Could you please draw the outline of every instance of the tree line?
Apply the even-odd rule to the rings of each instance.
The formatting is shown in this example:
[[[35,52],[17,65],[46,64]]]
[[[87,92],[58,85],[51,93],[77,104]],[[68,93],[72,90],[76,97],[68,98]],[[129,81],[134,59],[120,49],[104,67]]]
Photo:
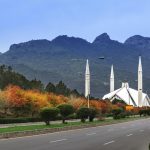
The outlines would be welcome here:
[[[24,89],[35,89],[44,92],[51,92],[55,94],[60,95],[68,96],[73,95],[71,94],[78,96],[76,97],[83,96],[85,95],[81,94],[75,89],[72,90],[70,89],[61,81],[57,84],[56,85],[50,82],[44,88],[44,84],[41,81],[36,79],[30,80],[29,80],[24,76],[21,74],[14,71],[11,66],[1,65],[0,68],[0,89],[4,89],[9,85],[15,85],[20,87]]]

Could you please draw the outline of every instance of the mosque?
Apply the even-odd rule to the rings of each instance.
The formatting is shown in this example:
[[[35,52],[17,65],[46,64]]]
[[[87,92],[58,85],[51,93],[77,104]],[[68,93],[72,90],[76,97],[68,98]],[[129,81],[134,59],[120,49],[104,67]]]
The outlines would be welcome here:
[[[116,99],[124,101],[127,105],[131,105],[135,107],[137,107],[150,106],[150,100],[147,94],[145,93],[143,93],[143,86],[142,73],[142,69],[141,56],[139,57],[138,74],[138,90],[137,90],[130,88],[128,83],[126,82],[127,83],[122,83],[122,84],[121,88],[120,88],[116,90],[114,90],[114,73],[113,66],[111,67],[110,82],[110,93],[107,94],[103,96],[104,101],[105,99],[109,99],[111,102]]]

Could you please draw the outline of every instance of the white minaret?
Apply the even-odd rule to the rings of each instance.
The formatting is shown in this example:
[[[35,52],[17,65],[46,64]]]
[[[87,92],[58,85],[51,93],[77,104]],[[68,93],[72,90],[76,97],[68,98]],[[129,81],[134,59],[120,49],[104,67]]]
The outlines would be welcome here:
[[[142,69],[141,56],[139,56],[139,60],[138,71],[138,106],[141,107],[142,105],[142,93],[143,87],[142,74]]]
[[[111,67],[110,82],[110,92],[113,92],[114,90],[114,75],[113,64]]]
[[[87,59],[86,65],[85,78],[85,97],[88,98],[90,94],[90,76],[89,63]]]

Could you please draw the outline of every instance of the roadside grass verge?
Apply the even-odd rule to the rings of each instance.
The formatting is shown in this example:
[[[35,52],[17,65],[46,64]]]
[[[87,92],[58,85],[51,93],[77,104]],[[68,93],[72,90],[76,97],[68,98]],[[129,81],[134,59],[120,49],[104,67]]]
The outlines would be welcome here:
[[[31,125],[19,126],[19,125],[12,127],[8,127],[0,128],[0,134],[7,133],[19,132],[30,131],[34,131],[48,129],[58,128],[62,128],[74,126],[79,126],[77,127],[84,126],[91,126],[92,128],[92,124],[94,126],[99,126],[113,124],[125,122],[141,119],[147,118],[149,117],[144,117],[134,116],[136,117],[122,118],[124,119],[115,120],[111,118],[106,118],[105,120],[101,121],[97,120],[92,122],[88,122],[88,121],[84,123],[78,122],[69,122],[66,124],[61,124],[63,123],[57,124],[59,123],[55,124],[52,124],[48,126],[44,125]]]

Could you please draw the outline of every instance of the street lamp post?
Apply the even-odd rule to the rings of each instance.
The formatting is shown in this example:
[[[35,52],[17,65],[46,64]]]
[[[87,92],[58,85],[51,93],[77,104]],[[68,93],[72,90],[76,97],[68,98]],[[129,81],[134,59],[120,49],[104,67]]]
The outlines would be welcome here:
[[[89,93],[87,97],[88,101],[88,108],[90,108],[90,97]]]

